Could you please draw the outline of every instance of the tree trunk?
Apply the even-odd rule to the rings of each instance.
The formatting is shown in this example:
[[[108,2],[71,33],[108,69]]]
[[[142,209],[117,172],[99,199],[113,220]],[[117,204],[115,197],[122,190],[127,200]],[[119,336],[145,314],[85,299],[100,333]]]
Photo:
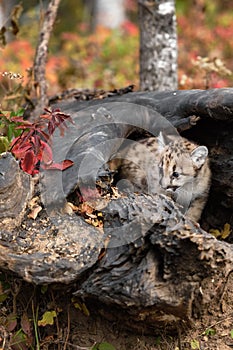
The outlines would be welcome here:
[[[7,29],[8,29],[5,33],[5,37],[7,41],[8,41],[12,40],[14,36],[13,35],[8,28],[11,26],[11,22],[10,20],[11,14],[13,9],[16,4],[16,0],[0,0],[0,30],[3,26],[4,27]]]
[[[177,89],[177,45],[176,22],[175,5],[174,0],[149,1],[145,0],[138,0],[139,8],[140,36],[140,90],[162,90],[160,91]]]
[[[7,26],[9,23],[10,15],[13,8],[16,3],[16,0],[0,0],[0,29],[3,26]]]
[[[48,106],[47,86],[46,73],[46,66],[48,55],[48,45],[53,28],[57,13],[58,8],[59,6],[60,0],[50,0],[47,10],[44,16],[44,21],[40,33],[39,41],[37,47],[35,56],[33,70],[34,68],[35,92],[36,90],[37,101],[34,112],[33,111],[34,115],[40,115],[44,110],[44,108]]]

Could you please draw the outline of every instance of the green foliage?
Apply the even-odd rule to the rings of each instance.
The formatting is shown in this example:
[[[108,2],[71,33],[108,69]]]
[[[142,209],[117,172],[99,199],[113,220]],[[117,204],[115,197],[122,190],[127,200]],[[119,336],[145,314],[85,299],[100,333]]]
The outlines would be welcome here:
[[[7,137],[5,136],[0,136],[0,154],[7,151],[9,149],[10,143]]]
[[[116,350],[116,348],[112,345],[110,343],[104,342],[102,343],[98,343],[93,346],[91,350]]]
[[[194,339],[192,341],[191,339],[190,346],[191,344],[191,349],[196,350],[200,350],[200,344],[198,340]]]
[[[48,285],[42,285],[41,288],[41,293],[44,294],[48,291]]]
[[[76,299],[78,298],[73,297],[72,300],[74,307],[82,312],[84,312],[82,313],[86,316],[90,316],[90,313],[85,303],[81,302],[78,300]]]
[[[4,111],[0,112],[0,154],[9,150],[11,143],[12,139],[19,136],[21,134],[21,130],[17,129],[18,125],[20,124],[13,120],[14,117],[19,117],[23,115],[24,111],[23,109],[19,109],[18,111],[14,112]]]
[[[207,328],[203,333],[203,335],[210,336],[212,336],[216,334],[216,330],[212,328]]]
[[[22,131],[16,128],[21,124],[12,119],[16,118],[14,117],[22,117],[24,113],[24,109],[21,108],[17,110],[19,111],[13,112],[15,111],[9,112],[11,111],[0,111],[0,132],[6,137],[9,142],[11,142],[13,138],[18,137],[21,133]]]
[[[23,331],[22,329],[19,329],[17,332],[12,335],[11,342],[11,349],[15,349],[26,350],[28,349],[27,342],[27,336]]]

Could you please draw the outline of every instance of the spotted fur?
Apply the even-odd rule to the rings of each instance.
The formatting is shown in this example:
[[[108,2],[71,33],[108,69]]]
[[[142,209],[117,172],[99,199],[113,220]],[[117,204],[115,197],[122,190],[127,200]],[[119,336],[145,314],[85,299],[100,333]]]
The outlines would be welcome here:
[[[179,136],[164,136],[161,132],[157,138],[153,137],[141,140],[129,146],[122,152],[118,161],[120,179],[126,179],[127,186],[131,191],[149,193],[153,194],[158,193],[168,194],[187,211],[187,214],[194,222],[199,220],[207,199],[210,185],[210,180],[211,176],[208,157],[208,149],[204,146],[200,146]]]

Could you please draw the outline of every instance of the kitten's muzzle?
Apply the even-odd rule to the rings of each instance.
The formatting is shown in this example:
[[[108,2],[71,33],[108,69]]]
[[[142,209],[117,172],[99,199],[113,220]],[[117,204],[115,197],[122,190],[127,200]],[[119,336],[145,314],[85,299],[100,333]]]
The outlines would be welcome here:
[[[160,184],[161,188],[162,188],[167,191],[170,192],[174,192],[180,187],[178,186],[171,185],[167,186],[162,184],[162,182],[160,182]]]

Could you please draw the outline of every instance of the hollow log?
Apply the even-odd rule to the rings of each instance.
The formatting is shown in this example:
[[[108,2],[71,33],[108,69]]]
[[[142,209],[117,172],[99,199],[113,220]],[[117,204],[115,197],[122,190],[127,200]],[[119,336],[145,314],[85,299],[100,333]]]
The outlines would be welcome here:
[[[233,88],[225,88],[223,89],[199,90],[183,90],[167,92],[141,92],[129,93],[122,96],[116,96],[101,100],[96,100],[78,103],[71,99],[71,100],[59,103],[57,106],[74,117],[78,125],[80,125],[80,119],[87,123],[89,128],[92,123],[91,119],[87,119],[83,118],[84,110],[89,109],[98,110],[98,106],[105,106],[110,111],[114,109],[116,122],[120,120],[124,122],[124,126],[117,124],[118,130],[116,134],[116,138],[124,136],[124,138],[135,132],[135,127],[151,132],[152,134],[156,134],[156,130],[161,127],[162,121],[156,112],[162,115],[170,124],[176,128],[181,135],[198,143],[206,145],[209,148],[212,173],[212,185],[207,208],[204,214],[205,229],[212,227],[221,227],[227,222],[233,226],[233,217],[232,213],[233,203],[233,146],[232,142],[233,132],[232,128],[233,118]],[[65,180],[71,178],[67,175],[63,182],[65,191],[69,193],[70,187]],[[114,137],[115,132],[114,127],[111,133],[104,137],[110,139]],[[114,146],[112,150],[107,150],[106,159],[111,152],[115,151]],[[76,168],[68,169],[70,173],[73,171],[77,173]],[[148,112],[143,111],[143,105],[147,108]],[[127,103],[133,104],[131,108],[127,107]],[[88,141],[87,147],[91,147],[92,143]],[[169,126],[167,123],[166,127],[169,133]],[[72,152],[77,153],[77,150],[69,150]],[[77,157],[82,157],[78,151]],[[79,141],[76,146],[79,147]],[[119,147],[118,143],[115,148]],[[73,181],[77,181],[77,177]]]
[[[203,90],[163,92],[141,92],[86,102],[67,101],[56,104],[62,111],[71,115],[76,124],[70,126],[64,138],[60,138],[59,133],[55,134],[53,140],[53,153],[56,161],[70,159],[74,162],[74,166],[62,172],[54,170],[41,172],[39,189],[43,210],[34,221],[27,217],[24,204],[20,220],[21,225],[14,228],[1,230],[0,243],[0,267],[16,272],[26,280],[37,284],[61,282],[65,283],[78,282],[76,294],[90,302],[97,299],[104,305],[111,305],[111,310],[115,308],[124,316],[125,323],[133,330],[143,324],[147,332],[153,331],[155,327],[173,326],[178,322],[192,320],[208,308],[226,292],[226,285],[233,266],[232,235],[229,236],[227,242],[220,241],[207,232],[211,228],[222,228],[225,223],[233,224],[232,208],[233,204],[233,131],[232,127],[233,103],[233,89]],[[62,213],[68,197],[78,188],[83,194],[88,189],[95,190],[97,180],[101,182],[108,172],[105,164],[117,150],[126,138],[138,139],[145,134],[157,135],[160,129],[173,132],[174,128],[184,136],[201,144],[205,144],[209,149],[212,173],[212,184],[208,203],[202,217],[201,227],[196,223],[190,221],[170,199],[162,195],[131,194],[103,202],[101,198],[94,199],[93,206],[101,209],[104,220],[103,230],[90,225],[74,212],[69,215]],[[107,307],[103,313],[108,317]],[[21,186],[28,191],[23,182]]]

